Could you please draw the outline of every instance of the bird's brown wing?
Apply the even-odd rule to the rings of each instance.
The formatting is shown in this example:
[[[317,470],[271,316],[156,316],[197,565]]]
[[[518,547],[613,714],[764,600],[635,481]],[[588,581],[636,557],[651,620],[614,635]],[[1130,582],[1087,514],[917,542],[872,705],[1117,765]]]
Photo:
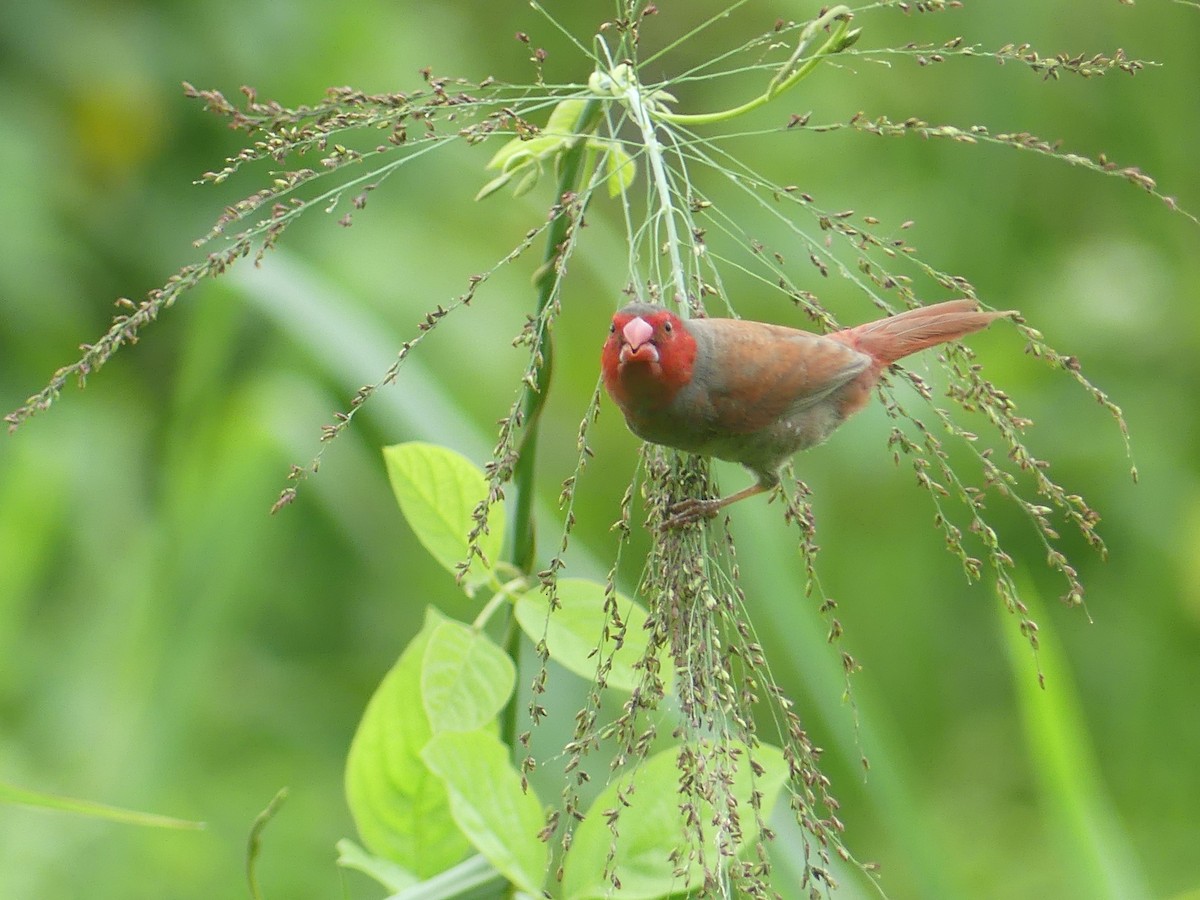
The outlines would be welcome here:
[[[815,334],[772,324],[730,319],[709,319],[690,321],[689,326],[696,330],[698,340],[708,344],[712,353],[700,355],[711,361],[709,372],[697,373],[706,379],[710,389],[712,425],[724,432],[747,434],[766,428],[784,416],[800,412],[816,404],[866,370],[871,364],[870,357],[843,344]]]

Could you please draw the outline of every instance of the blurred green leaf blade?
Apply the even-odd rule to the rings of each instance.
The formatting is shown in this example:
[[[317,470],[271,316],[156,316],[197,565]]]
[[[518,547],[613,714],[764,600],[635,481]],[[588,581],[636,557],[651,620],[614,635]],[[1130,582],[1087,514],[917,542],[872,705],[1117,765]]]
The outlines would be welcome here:
[[[88,800],[36,792],[0,782],[0,803],[8,803],[43,809],[55,810],[120,823],[149,827],[194,830],[205,829],[204,823],[179,819],[162,815],[117,807]]]

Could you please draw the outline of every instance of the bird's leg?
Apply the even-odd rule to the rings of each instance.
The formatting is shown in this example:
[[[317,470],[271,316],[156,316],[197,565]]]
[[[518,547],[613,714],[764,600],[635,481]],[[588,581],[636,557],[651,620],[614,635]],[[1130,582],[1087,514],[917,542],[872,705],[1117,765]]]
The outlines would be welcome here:
[[[688,498],[671,505],[670,514],[663,524],[665,529],[675,529],[694,522],[715,517],[720,509],[740,500],[771,490],[775,485],[759,481],[726,497],[718,498]]]

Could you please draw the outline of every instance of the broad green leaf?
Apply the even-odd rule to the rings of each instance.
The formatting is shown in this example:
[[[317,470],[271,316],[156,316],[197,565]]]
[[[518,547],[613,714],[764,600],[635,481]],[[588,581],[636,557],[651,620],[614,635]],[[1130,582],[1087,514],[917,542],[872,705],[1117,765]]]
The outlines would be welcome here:
[[[466,559],[468,551],[468,536],[475,524],[472,516],[477,504],[487,496],[487,484],[480,470],[466,458],[447,448],[420,442],[412,442],[384,448],[383,452],[390,483],[404,516],[420,542],[445,569],[457,575],[457,564]],[[470,591],[489,580],[489,566],[495,564],[501,551],[505,518],[503,503],[499,502],[492,507],[489,522],[490,533],[481,537],[479,545],[487,564],[475,557],[463,582]]]
[[[509,749],[494,735],[484,731],[439,733],[431,739],[422,754],[424,761],[444,782],[449,793],[453,818],[480,854],[519,888],[539,895],[549,863],[549,848],[537,837],[545,822],[541,805],[532,791],[523,792],[520,776],[510,760]]]
[[[420,697],[422,663],[433,632],[445,621],[434,609],[428,609],[424,625],[383,680],[367,706],[349,750],[346,772],[346,799],[361,840],[372,853],[395,862],[424,879],[460,861],[469,851],[470,844],[451,819],[449,797],[441,780],[428,770],[420,755],[432,734]]]
[[[569,900],[585,900],[610,896],[627,900],[647,900],[694,889],[704,881],[703,869],[694,863],[680,876],[670,854],[686,849],[695,841],[694,826],[686,827],[681,808],[677,746],[649,757],[633,774],[634,790],[630,791],[627,777],[614,781],[599,795],[575,833],[572,845],[564,860],[563,896]],[[761,819],[766,819],[786,779],[788,770],[782,754],[776,747],[760,746],[753,751],[753,759],[764,771],[755,778],[747,761],[745,745],[735,741],[730,748],[730,757],[737,753],[729,791],[735,799],[744,846],[756,839],[758,828],[750,797],[753,790],[762,793]],[[709,865],[717,864],[713,839],[713,809],[707,802],[698,801],[697,815],[706,840],[704,851]],[[610,829],[608,812],[616,810],[615,824]],[[611,864],[607,863],[615,841],[615,851]],[[613,875],[621,885],[619,890],[614,889]],[[606,864],[611,866],[610,876],[604,874]]]
[[[348,839],[341,839],[336,844],[338,852],[337,864],[342,867],[359,871],[374,879],[390,891],[394,893],[418,883],[417,877],[403,867],[389,860],[373,855],[356,843]]]
[[[551,658],[570,671],[588,680],[595,678],[599,661],[612,655],[612,665],[606,679],[608,686],[631,692],[643,679],[643,671],[633,668],[646,654],[648,640],[644,625],[648,614],[637,602],[620,594],[616,597],[618,612],[626,626],[621,647],[617,650],[615,641],[604,637],[606,628],[614,632],[613,624],[604,608],[604,587],[598,583],[582,579],[559,579],[557,596],[562,606],[551,613],[546,595],[537,589],[526,592],[516,600],[515,614],[520,626],[535,644],[544,637]],[[669,692],[672,680],[669,664],[661,674]]]
[[[507,702],[515,683],[515,668],[510,658],[486,635],[458,622],[445,620],[434,629],[423,657],[420,684],[420,696],[432,731],[472,731],[492,722]]]

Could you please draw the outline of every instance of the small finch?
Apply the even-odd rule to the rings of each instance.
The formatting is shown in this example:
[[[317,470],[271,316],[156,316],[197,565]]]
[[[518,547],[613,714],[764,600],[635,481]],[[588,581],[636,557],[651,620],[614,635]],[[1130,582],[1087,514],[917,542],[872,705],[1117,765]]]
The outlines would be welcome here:
[[[756,475],[756,483],[723,498],[685,500],[675,506],[667,524],[671,527],[714,516],[723,506],[774,488],[780,483],[779,470],[794,453],[825,441],[844,420],[865,406],[884,369],[905,356],[980,330],[995,319],[1016,313],[982,311],[972,299],[959,299],[919,308],[823,336],[778,325],[743,320],[710,318],[684,320],[662,307],[635,301],[616,313],[601,356],[605,389],[623,413],[630,431],[647,441],[688,452],[739,463]]]

